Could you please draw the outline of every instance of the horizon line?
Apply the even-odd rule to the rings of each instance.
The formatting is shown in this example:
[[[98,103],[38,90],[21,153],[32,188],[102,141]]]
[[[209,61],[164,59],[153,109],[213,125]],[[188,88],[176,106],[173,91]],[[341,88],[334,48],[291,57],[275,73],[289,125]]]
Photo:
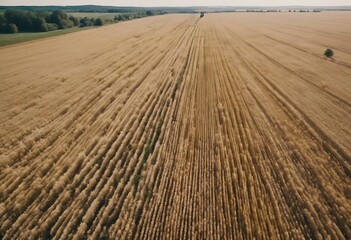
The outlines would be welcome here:
[[[351,7],[351,3],[350,5],[245,5],[239,6],[241,5],[235,6],[236,5],[231,6],[225,5],[183,5],[179,6],[167,5],[142,6],[138,5],[110,5],[80,4],[58,5],[52,4],[54,5],[24,5],[20,4],[16,5],[3,5],[0,3],[1,8],[2,7],[29,7],[33,6],[38,7],[51,7],[55,6],[62,7],[83,6],[90,6],[111,7],[131,7],[129,8],[135,7],[144,8],[153,7],[151,8],[160,7],[178,8],[181,7],[189,8],[202,7],[214,7],[231,8],[235,8],[254,7]]]

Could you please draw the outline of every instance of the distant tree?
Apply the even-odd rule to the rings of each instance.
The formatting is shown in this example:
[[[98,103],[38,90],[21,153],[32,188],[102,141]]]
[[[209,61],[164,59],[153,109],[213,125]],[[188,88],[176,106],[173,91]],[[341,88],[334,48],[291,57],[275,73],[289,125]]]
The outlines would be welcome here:
[[[55,11],[51,13],[47,12],[40,12],[17,10],[13,10],[9,9],[4,12],[4,14],[0,16],[0,32],[12,32],[16,30],[23,32],[43,32],[50,31],[58,29],[70,28],[79,24],[78,19],[72,16],[68,17],[68,15],[61,11]],[[9,24],[15,24],[14,25],[9,26]]]
[[[334,54],[334,51],[331,49],[329,48],[325,50],[324,55],[329,58],[332,58]]]
[[[200,14],[200,18],[203,18],[204,16],[204,12],[201,12]]]
[[[153,15],[152,11],[148,10],[146,12],[147,17],[148,16],[152,16]]]
[[[18,31],[18,27],[14,24],[11,23],[7,25],[7,32],[10,33],[17,33]]]
[[[62,25],[61,29],[71,28],[74,27],[74,22],[68,19],[64,19],[63,21],[62,19]]]
[[[39,11],[41,12],[36,12],[36,15],[41,18],[43,18],[46,22],[47,18],[51,15],[51,12]]]
[[[38,32],[43,31],[43,30],[42,26],[46,24],[46,21],[42,18],[38,17],[34,17],[32,21],[32,30]]]
[[[6,33],[7,31],[7,21],[4,15],[0,14],[0,33]]]
[[[93,26],[95,21],[95,19],[92,19],[85,17],[81,19],[80,20],[80,27],[84,27]]]
[[[48,29],[48,31],[53,31],[58,29],[58,25],[53,23],[46,23],[46,25]]]
[[[48,23],[43,23],[40,28],[41,30],[41,32],[48,32],[49,30],[47,24]]]
[[[94,25],[97,26],[101,26],[105,23],[104,22],[101,18],[96,18],[98,19],[95,19]]]
[[[58,25],[59,29],[64,29],[70,27],[75,24],[70,23],[72,22],[67,21],[68,17],[67,14],[61,11],[54,11],[49,17],[48,21],[46,22],[54,23]]]
[[[35,17],[36,16],[32,13],[27,11],[21,11],[8,9],[4,12],[4,16],[6,17],[8,23],[12,23],[16,25],[20,31],[32,31],[33,29],[33,20]]]
[[[6,24],[7,22],[7,21],[6,17],[2,14],[0,14],[0,26],[2,24]]]
[[[14,22],[18,19],[20,15],[20,11],[8,9],[4,12],[5,19],[6,17],[7,21]]]
[[[118,14],[117,20],[120,21],[124,21],[124,17],[120,14],[119,16]]]
[[[74,24],[74,26],[78,26],[79,24],[79,19],[73,16],[69,16],[69,20],[71,20]]]

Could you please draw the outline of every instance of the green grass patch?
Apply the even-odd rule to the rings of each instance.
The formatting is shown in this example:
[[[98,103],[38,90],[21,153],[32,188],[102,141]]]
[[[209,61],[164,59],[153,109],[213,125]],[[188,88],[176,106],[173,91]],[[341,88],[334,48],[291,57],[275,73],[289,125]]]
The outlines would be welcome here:
[[[76,12],[67,12],[67,15],[71,15],[75,17],[82,18],[86,17],[91,18],[101,18],[101,19],[106,21],[107,20],[111,20],[113,21],[115,16],[120,14],[118,13],[94,13]]]
[[[57,36],[70,33],[84,30],[93,28],[91,27],[80,28],[78,27],[74,27],[72,28],[65,29],[61,30],[57,30],[48,32],[40,32],[26,33],[6,34],[0,34],[0,46],[4,46],[23,42],[36,40],[45,38],[50,37]]]

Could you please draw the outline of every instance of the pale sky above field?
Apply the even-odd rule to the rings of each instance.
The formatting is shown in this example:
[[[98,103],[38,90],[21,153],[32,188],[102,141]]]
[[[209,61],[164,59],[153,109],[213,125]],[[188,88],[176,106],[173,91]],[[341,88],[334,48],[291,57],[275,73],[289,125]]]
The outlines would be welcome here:
[[[98,5],[121,6],[279,6],[294,5],[317,6],[328,6],[347,5],[351,5],[351,0],[268,0],[264,1],[254,0],[163,0],[165,1],[157,0],[90,0],[34,0],[30,1],[26,0],[0,0],[0,5],[91,5],[89,4]]]

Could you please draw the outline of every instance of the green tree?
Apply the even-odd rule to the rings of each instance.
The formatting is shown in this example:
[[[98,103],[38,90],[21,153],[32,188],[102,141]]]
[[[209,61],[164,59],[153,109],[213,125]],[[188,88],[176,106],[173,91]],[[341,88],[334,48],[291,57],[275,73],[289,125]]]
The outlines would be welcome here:
[[[7,25],[7,32],[10,33],[17,33],[18,31],[18,27],[14,24],[11,23]]]
[[[92,21],[93,20],[86,17],[85,17],[81,19],[80,20],[80,27],[83,27],[92,26],[94,22],[94,20]]]
[[[46,24],[46,21],[42,18],[38,17],[34,17],[32,21],[32,27],[33,31],[39,32],[44,30],[43,29],[42,26]]]
[[[14,10],[9,9],[5,11],[4,15],[9,23],[15,24],[21,32],[22,31],[33,31],[33,21],[35,17],[36,16],[32,13],[27,11],[24,11]]]
[[[104,23],[102,19],[101,18],[97,18],[94,23],[95,26],[102,26]]]
[[[79,24],[79,19],[73,16],[70,16],[69,19],[70,20],[74,23],[74,26],[78,26]]]
[[[66,20],[67,18],[67,14],[66,14],[61,11],[53,11],[48,20],[48,22],[57,24],[59,28],[59,29],[63,29],[66,28],[65,22],[62,20]]]
[[[126,20],[124,15],[120,15],[122,14],[118,15],[117,20],[120,21],[125,21]]]
[[[7,22],[7,21],[6,17],[2,14],[0,14],[0,26],[2,24],[6,24]]]
[[[4,15],[0,14],[0,33],[6,33],[7,31],[7,21]]]
[[[40,28],[41,30],[41,32],[48,32],[49,31],[48,27],[46,23],[43,23]]]
[[[324,55],[329,58],[332,58],[334,55],[334,51],[331,49],[329,48],[325,50]]]
[[[53,31],[58,29],[58,25],[53,23],[46,23],[46,25],[48,29],[48,31]]]

